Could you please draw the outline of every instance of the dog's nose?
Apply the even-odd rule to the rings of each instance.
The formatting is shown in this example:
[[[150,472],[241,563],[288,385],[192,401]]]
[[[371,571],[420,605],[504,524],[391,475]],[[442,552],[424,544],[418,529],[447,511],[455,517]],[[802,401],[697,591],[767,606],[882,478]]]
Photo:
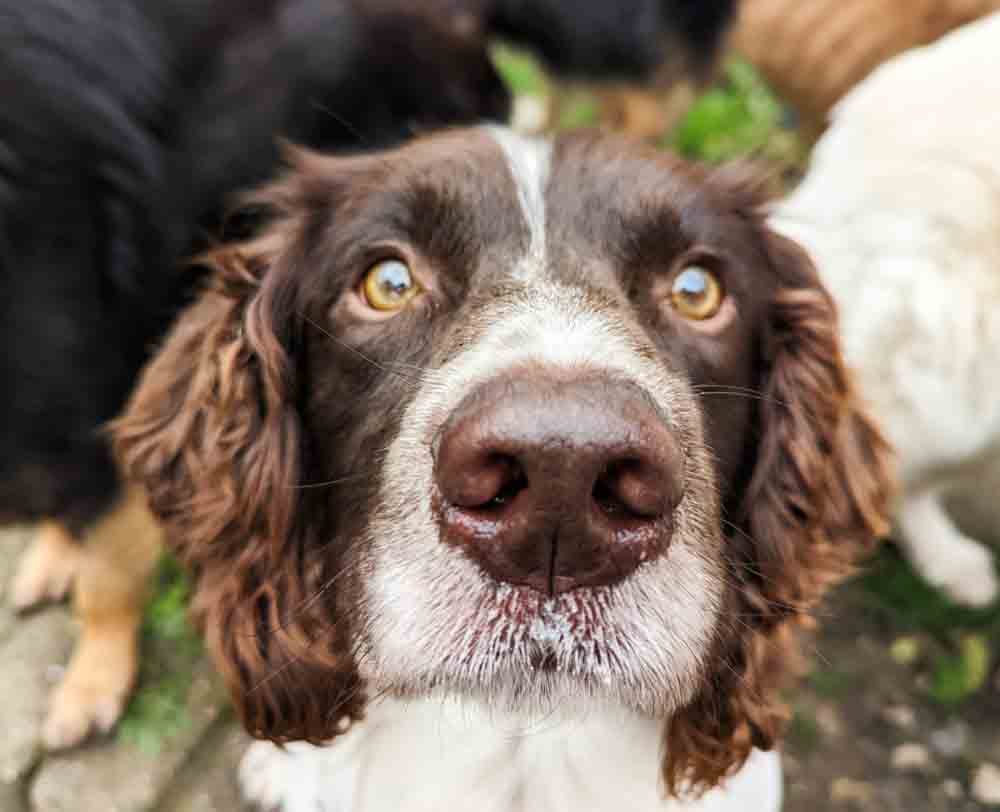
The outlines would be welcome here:
[[[444,541],[460,547],[496,579],[553,595],[580,587],[606,585],[620,580],[667,548],[672,530],[673,513],[683,494],[683,461],[678,442],[648,396],[633,384],[601,378],[559,380],[528,374],[488,382],[461,402],[439,433],[436,449],[437,508]]]

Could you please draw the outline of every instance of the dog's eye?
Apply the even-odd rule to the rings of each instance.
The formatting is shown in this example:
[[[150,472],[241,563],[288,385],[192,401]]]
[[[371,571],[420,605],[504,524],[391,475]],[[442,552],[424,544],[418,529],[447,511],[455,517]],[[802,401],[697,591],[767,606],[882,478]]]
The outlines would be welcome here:
[[[393,311],[401,309],[422,290],[414,279],[407,265],[401,261],[393,259],[379,262],[369,269],[363,280],[362,289],[365,300],[370,307],[380,311]]]
[[[693,320],[703,320],[713,317],[719,310],[723,301],[723,291],[720,283],[715,275],[703,267],[696,265],[690,265],[682,270],[674,279],[670,296],[673,307],[684,317]]]

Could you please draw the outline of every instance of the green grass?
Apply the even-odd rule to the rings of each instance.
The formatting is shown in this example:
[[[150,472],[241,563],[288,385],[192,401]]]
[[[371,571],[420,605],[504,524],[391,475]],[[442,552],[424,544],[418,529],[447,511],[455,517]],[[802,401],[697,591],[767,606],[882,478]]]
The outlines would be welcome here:
[[[886,545],[858,580],[864,596],[865,608],[873,613],[906,643],[900,649],[911,649],[913,664],[923,667],[930,675],[928,691],[931,698],[943,705],[953,706],[973,697],[986,685],[996,651],[1000,650],[1000,608],[993,607],[977,610],[955,605],[920,578],[893,547]],[[912,644],[907,635],[914,635]]]
[[[190,594],[189,582],[175,561],[166,556],[158,569],[153,596],[146,610],[142,632],[142,664],[139,689],[133,698],[118,729],[118,738],[148,753],[157,753],[164,741],[179,732],[190,723],[186,702],[192,682],[194,667],[202,652],[200,641],[187,619],[187,606]]]
[[[499,74],[514,95],[543,95],[549,91],[549,84],[543,68],[537,59],[529,53],[504,43],[496,43],[492,48],[492,58]]]
[[[674,132],[665,139],[664,145],[673,148],[687,157],[715,163],[750,155],[795,164],[801,163],[805,156],[805,149],[793,131],[788,126],[785,108],[755,70],[743,60],[732,59],[724,67],[722,81],[699,97]]]
[[[941,638],[946,637],[956,629],[984,632],[992,636],[1000,636],[1000,612],[992,607],[981,611],[955,605],[916,574],[893,546],[885,545],[865,569],[864,573],[858,580],[869,599],[871,607],[881,611],[902,631],[919,629]]]

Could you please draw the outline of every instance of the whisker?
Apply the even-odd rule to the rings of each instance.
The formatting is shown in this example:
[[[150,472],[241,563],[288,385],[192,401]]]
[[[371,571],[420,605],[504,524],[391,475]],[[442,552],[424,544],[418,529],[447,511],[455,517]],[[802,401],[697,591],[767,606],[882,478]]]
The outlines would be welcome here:
[[[715,385],[701,385],[693,387],[694,392],[701,396],[723,396],[744,397],[763,402],[774,403],[787,409],[787,402],[764,393],[757,389],[746,387]]]
[[[295,490],[320,488],[332,486],[367,478],[371,476],[371,473],[358,473],[325,481],[312,483],[305,483],[289,486],[288,489]]]
[[[342,340],[304,313],[300,313],[301,318],[340,347],[346,350],[378,370],[396,376],[409,383],[418,384],[430,384],[436,386],[442,385],[440,381],[425,376],[431,375],[434,370],[427,370],[415,365],[398,362],[383,363],[374,359]],[[404,374],[403,370],[409,368],[419,372],[420,376],[411,376]]]
[[[366,145],[369,143],[362,132],[355,127],[346,119],[332,110],[326,105],[314,97],[310,101],[310,105],[314,108],[327,115],[342,126],[349,133],[361,144]]]

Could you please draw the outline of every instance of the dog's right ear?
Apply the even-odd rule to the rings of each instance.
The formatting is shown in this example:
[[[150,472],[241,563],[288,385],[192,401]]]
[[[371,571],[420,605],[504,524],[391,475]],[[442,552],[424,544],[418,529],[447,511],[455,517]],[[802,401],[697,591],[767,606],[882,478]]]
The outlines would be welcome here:
[[[169,546],[197,577],[193,609],[250,733],[275,740],[329,740],[342,716],[357,717],[361,703],[344,629],[335,621],[333,597],[312,582],[318,569],[309,562],[308,517],[301,516],[302,459],[294,351],[300,324],[296,287],[302,242],[318,212],[305,198],[317,176],[301,169],[256,198],[278,215],[261,239],[212,251],[203,260],[210,273],[209,286],[177,322],[159,353],[146,368],[128,407],[112,427],[115,447],[127,477],[146,488],[153,512],[164,525]]]

